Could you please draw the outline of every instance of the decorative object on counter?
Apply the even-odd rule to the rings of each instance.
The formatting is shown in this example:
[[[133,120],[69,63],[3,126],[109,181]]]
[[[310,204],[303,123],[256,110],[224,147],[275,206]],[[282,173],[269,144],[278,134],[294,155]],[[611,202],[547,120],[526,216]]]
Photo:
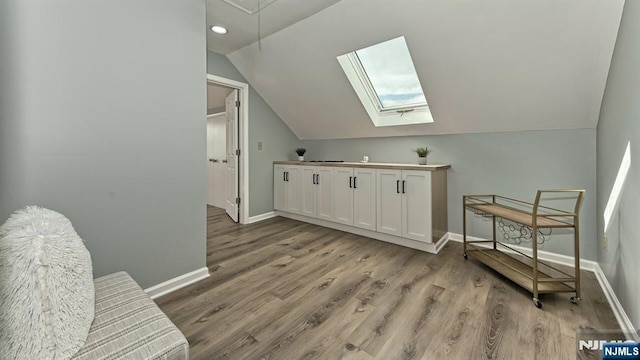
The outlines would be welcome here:
[[[304,148],[298,148],[294,151],[296,152],[298,156],[298,160],[300,161],[304,161],[304,154],[306,153],[306,149]]]
[[[418,162],[419,165],[426,165],[427,161],[426,156],[432,151],[426,147],[420,147],[413,150],[418,156],[419,157]]]
[[[364,157],[363,155],[363,158],[361,162],[364,163],[368,163],[369,159],[369,157],[365,155]]]

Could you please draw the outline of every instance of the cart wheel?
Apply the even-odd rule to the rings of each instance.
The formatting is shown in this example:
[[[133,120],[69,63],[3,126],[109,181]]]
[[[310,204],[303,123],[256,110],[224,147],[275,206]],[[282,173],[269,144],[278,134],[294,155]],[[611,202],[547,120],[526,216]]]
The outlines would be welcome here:
[[[539,299],[535,298],[533,298],[534,305],[538,308],[540,309],[542,308],[542,304]]]
[[[576,305],[580,303],[582,299],[579,297],[574,296],[570,298],[571,303],[576,304]]]
[[[468,254],[465,252],[463,255],[465,260],[468,259]]]

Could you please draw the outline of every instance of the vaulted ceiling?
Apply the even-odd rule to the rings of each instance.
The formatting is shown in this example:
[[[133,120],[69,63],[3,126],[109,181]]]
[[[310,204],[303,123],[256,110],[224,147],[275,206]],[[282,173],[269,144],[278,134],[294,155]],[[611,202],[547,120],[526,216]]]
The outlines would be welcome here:
[[[207,83],[207,108],[212,110],[221,108],[225,106],[226,98],[234,89],[227,87],[211,83]]]
[[[207,14],[206,19],[208,28],[214,25],[223,25],[229,30],[228,34],[221,36],[209,31],[207,33],[207,45],[208,49],[222,54],[226,54],[257,41],[261,37],[268,36],[316,13],[321,10],[339,1],[338,0],[219,0],[207,0]],[[258,12],[258,4],[262,5]]]
[[[525,130],[593,128],[597,125],[600,106],[622,11],[624,0],[343,0],[263,38],[260,49],[255,42],[226,55],[300,139],[321,139]],[[336,60],[339,55],[402,35],[405,37],[435,120],[432,124],[380,127],[374,126]]]

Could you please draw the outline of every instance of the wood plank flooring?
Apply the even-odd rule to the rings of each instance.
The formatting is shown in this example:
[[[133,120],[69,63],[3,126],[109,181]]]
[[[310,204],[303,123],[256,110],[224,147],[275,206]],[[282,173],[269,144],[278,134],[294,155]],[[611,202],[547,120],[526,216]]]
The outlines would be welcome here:
[[[212,277],[155,300],[160,307],[188,338],[192,359],[383,359],[422,360],[439,359],[558,359],[599,358],[596,354],[576,354],[576,332],[579,327],[602,330],[619,328],[593,273],[582,271],[583,301],[579,306],[569,303],[570,294],[541,295],[544,309],[535,309],[529,293],[476,261],[463,259],[461,244],[449,242],[437,256],[359,236],[279,217],[248,225],[238,225],[232,222],[221,209],[209,207],[207,263]]]

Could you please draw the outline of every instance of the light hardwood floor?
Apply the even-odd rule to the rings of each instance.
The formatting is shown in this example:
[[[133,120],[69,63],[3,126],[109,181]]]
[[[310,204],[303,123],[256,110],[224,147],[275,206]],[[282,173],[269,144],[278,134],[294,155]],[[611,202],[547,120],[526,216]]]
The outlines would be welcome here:
[[[582,271],[583,301],[579,306],[569,303],[570,294],[542,295],[543,309],[534,308],[530,294],[474,260],[463,260],[461,244],[449,242],[437,256],[359,236],[279,217],[246,226],[234,224],[221,209],[209,207],[207,263],[212,277],[156,300],[161,308],[186,336],[191,346],[191,359],[519,359],[576,359],[576,331],[579,326],[596,329],[618,329],[617,322],[592,272]]]

